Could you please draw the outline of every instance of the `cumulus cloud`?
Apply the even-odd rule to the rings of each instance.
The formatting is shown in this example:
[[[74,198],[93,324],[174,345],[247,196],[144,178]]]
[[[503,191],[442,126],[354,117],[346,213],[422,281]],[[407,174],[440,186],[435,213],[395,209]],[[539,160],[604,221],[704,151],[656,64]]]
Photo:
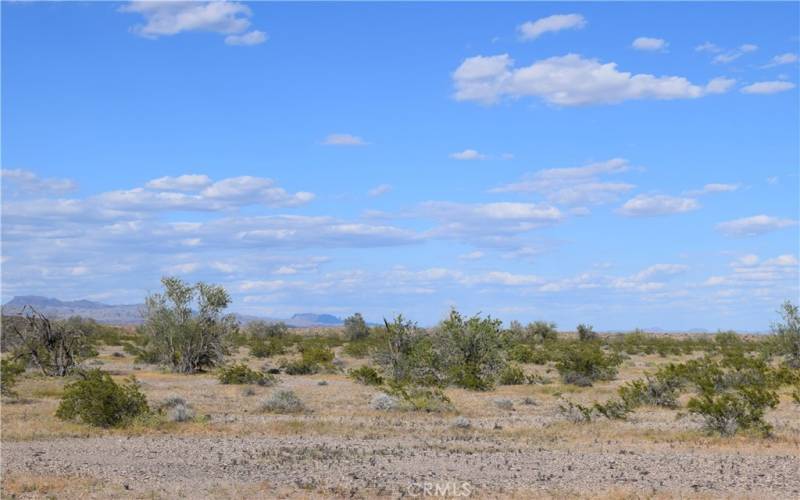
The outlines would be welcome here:
[[[664,39],[647,37],[637,37],[632,43],[632,47],[635,49],[645,51],[660,51],[666,49],[668,43]]]
[[[695,51],[699,52],[718,53],[723,50],[715,44],[707,41],[695,47]]]
[[[633,189],[634,185],[621,182],[609,182],[600,180],[602,176],[622,173],[629,170],[630,166],[627,160],[619,158],[615,158],[602,162],[594,163],[579,167],[555,168],[541,170],[524,176],[521,181],[500,186],[490,191],[499,193],[503,192],[536,193],[542,195],[550,202],[573,205],[588,204],[593,205],[615,201],[619,196]]]
[[[144,19],[144,23],[133,26],[130,30],[140,36],[153,39],[163,36],[170,36],[192,31],[209,32],[227,35],[225,42],[230,45],[250,45],[261,43],[267,39],[263,31],[252,31],[245,33],[251,25],[252,10],[246,5],[238,2],[224,1],[199,2],[179,1],[133,1],[121,7],[120,12],[140,14]]]
[[[349,134],[333,133],[335,134],[330,134],[323,140],[322,144],[326,145],[339,146],[362,146],[367,144],[361,137]]]
[[[665,195],[656,195],[640,194],[624,203],[618,212],[627,216],[654,216],[683,213],[699,209],[700,205],[694,198],[677,197]]]
[[[169,191],[196,191],[206,186],[211,183],[211,179],[207,175],[199,174],[187,174],[174,177],[167,176],[154,179],[146,183],[146,188]]]
[[[726,78],[715,78],[705,85],[692,84],[687,78],[675,76],[658,76],[618,71],[616,63],[602,63],[595,59],[588,59],[576,54],[553,57],[537,61],[529,66],[516,68],[508,53],[494,56],[476,56],[465,59],[452,75],[455,88],[455,99],[462,101],[475,101],[487,104],[493,103],[504,97],[514,98],[528,96],[539,97],[551,105],[572,106],[621,103],[628,100],[649,99],[689,99],[726,92],[736,81]]]
[[[3,187],[6,192],[6,185],[15,187],[19,191],[30,193],[64,193],[77,189],[77,183],[70,179],[48,178],[43,178],[31,171],[20,169],[0,169],[0,175],[4,182]]]
[[[790,219],[764,215],[762,214],[733,220],[720,223],[716,226],[717,230],[728,236],[740,237],[755,236],[775,231],[796,225],[797,221]]]
[[[546,33],[553,33],[564,30],[571,29],[575,30],[584,28],[588,23],[583,16],[579,14],[559,14],[541,18],[535,21],[529,21],[524,23],[518,27],[521,39],[526,40],[533,40]]]
[[[263,43],[267,40],[267,35],[262,31],[255,30],[239,35],[228,35],[225,39],[225,43],[229,45],[248,46],[257,45]]]
[[[763,82],[758,82],[742,87],[741,92],[747,94],[772,94],[787,91],[795,88],[795,83],[784,81],[761,81]]]
[[[487,158],[487,155],[479,153],[479,152],[473,149],[465,149],[464,151],[449,154],[450,158],[457,160],[482,160]]]

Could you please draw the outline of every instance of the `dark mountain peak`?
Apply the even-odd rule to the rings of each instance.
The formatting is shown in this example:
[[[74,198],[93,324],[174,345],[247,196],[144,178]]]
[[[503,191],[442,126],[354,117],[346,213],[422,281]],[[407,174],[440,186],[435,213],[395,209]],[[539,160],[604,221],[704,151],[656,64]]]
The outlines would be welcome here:
[[[4,306],[11,307],[22,307],[29,305],[35,308],[54,307],[66,307],[88,309],[95,309],[113,307],[108,305],[97,302],[86,300],[64,301],[54,298],[32,295],[15,296]]]

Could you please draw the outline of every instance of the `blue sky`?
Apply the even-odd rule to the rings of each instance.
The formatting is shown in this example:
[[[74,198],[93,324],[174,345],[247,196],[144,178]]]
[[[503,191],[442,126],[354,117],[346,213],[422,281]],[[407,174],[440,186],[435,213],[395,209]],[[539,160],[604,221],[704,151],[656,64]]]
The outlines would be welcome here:
[[[167,273],[226,285],[239,312],[277,317],[308,311],[346,315],[359,310],[373,322],[400,311],[423,324],[433,324],[453,306],[510,320],[548,319],[567,329],[585,321],[602,330],[642,327],[765,330],[783,299],[798,300],[798,168],[800,164],[798,82],[799,11],[795,3],[675,4],[486,4],[54,3],[2,2],[2,300],[26,293],[120,303],[138,303]]]

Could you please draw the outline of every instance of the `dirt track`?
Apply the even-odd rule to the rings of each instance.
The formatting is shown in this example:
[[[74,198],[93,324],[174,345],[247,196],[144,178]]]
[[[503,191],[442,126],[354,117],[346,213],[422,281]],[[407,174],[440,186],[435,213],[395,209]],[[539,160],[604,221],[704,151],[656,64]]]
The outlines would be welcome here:
[[[508,442],[484,438],[452,438],[425,443],[412,438],[371,440],[286,437],[213,438],[165,437],[110,437],[3,443],[3,472],[49,475],[87,476],[119,486],[122,494],[197,497],[215,496],[221,487],[262,483],[265,496],[289,489],[315,495],[395,496],[418,493],[422,483],[470,483],[470,489],[478,494],[539,496],[581,494],[616,490],[675,496],[697,494],[716,497],[800,498],[800,458],[796,455],[750,455],[746,452],[690,451],[639,452],[616,449],[583,452],[558,449],[510,447]]]

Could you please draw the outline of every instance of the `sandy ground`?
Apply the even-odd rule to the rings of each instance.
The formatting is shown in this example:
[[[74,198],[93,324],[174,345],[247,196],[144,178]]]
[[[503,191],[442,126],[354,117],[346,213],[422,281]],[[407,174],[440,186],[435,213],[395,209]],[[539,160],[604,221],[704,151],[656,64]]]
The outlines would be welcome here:
[[[546,367],[525,367],[554,379],[553,384],[500,387],[485,394],[449,388],[456,412],[445,414],[372,410],[368,403],[378,390],[355,383],[340,373],[298,377],[282,376],[277,387],[252,387],[248,396],[241,386],[221,386],[212,374],[184,376],[133,365],[130,358],[112,357],[110,348],[100,355],[101,367],[121,377],[135,374],[152,404],[176,394],[190,402],[202,421],[134,427],[122,430],[99,430],[53,418],[64,381],[27,376],[17,389],[28,398],[2,406],[2,496],[76,498],[131,497],[135,498],[412,497],[429,495],[486,497],[731,498],[800,498],[800,408],[784,396],[779,408],[767,415],[776,432],[769,440],[746,435],[728,439],[705,436],[698,419],[675,411],[651,408],[640,409],[627,421],[600,420],[587,424],[568,423],[556,410],[563,397],[586,403],[607,398],[624,381],[637,377],[665,360],[655,357],[636,357],[626,362],[618,380],[583,389],[561,385]],[[300,415],[275,415],[259,412],[260,403],[277,388],[293,389],[309,409]],[[512,410],[497,408],[495,399],[508,398],[515,404]],[[459,415],[468,418],[472,425],[465,430],[452,425]],[[346,358],[349,368],[361,362]],[[254,368],[265,362],[248,360]]]

